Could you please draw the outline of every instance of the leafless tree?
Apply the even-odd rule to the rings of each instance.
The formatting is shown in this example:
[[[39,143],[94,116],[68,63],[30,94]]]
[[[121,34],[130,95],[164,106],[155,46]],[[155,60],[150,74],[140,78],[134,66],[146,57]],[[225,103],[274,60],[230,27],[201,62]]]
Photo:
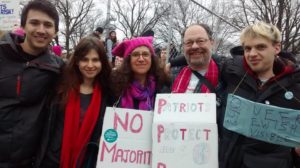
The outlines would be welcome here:
[[[118,22],[121,25],[117,28],[120,29],[126,37],[130,37],[138,35],[147,30],[152,29],[163,16],[168,12],[168,8],[167,6],[163,6],[158,0],[125,0],[121,1],[119,0],[115,0],[113,6],[113,11],[117,18]]]
[[[79,41],[82,37],[86,36],[91,33],[95,30],[97,26],[101,25],[105,22],[104,18],[100,18],[103,16],[101,12],[101,11],[97,13],[93,12],[91,12],[84,18],[82,22],[80,22],[77,28],[72,34],[72,38],[70,38],[71,42],[71,46],[75,46]]]
[[[271,23],[277,26],[282,32],[282,45],[283,43],[282,49],[291,52],[295,54],[300,54],[300,0],[270,0],[272,1],[264,0],[239,0],[239,4],[234,8],[236,14],[232,19],[233,23],[242,28],[257,21],[264,21],[268,23]]]
[[[65,46],[64,46],[67,52],[67,56],[69,56],[69,54],[72,48],[78,41],[78,40],[88,33],[86,32],[91,30],[89,28],[88,30],[89,24],[87,23],[91,23],[90,17],[93,10],[94,6],[93,0],[53,0],[58,10],[62,17],[60,18],[63,23],[64,28],[62,29],[61,34],[65,37],[63,37],[65,41]]]
[[[173,43],[181,48],[182,44],[183,34],[184,30],[190,25],[194,23],[204,23],[210,26],[213,32],[214,32],[213,37],[215,40],[215,52],[224,55],[228,55],[228,51],[232,46],[236,45],[236,34],[232,33],[235,31],[230,26],[217,17],[211,14],[200,6],[197,5],[188,0],[178,0],[170,2],[174,4],[174,9],[172,13],[168,17],[164,17],[156,28],[156,32],[158,32],[158,38],[162,39],[163,42]],[[222,1],[218,1],[211,3],[203,0],[201,1],[198,0],[198,2],[215,13],[219,15],[224,17],[225,14],[228,14],[229,4]],[[170,31],[174,32],[172,34],[171,40],[170,40]]]

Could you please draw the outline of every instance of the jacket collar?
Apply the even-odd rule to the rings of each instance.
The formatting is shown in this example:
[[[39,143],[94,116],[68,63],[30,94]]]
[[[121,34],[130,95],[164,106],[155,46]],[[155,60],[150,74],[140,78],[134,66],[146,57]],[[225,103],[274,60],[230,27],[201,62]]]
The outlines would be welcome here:
[[[226,72],[233,74],[239,77],[240,77],[240,81],[238,83],[242,82],[252,88],[253,91],[256,91],[257,89],[257,85],[256,78],[252,78],[254,77],[248,73],[250,73],[247,69],[240,65],[243,65],[243,61],[244,61],[242,56],[240,57],[236,57],[232,59],[232,64],[230,66],[226,66]],[[244,81],[241,81],[242,80]]]
[[[293,63],[289,62],[285,59],[279,58],[279,57],[275,59],[273,67],[273,71],[275,75],[275,76],[270,79],[269,82],[273,82],[275,80],[279,79],[284,76],[288,74],[293,73],[296,67]],[[259,80],[256,74],[251,70],[249,66],[246,62],[245,58],[243,56],[243,63],[244,69],[246,69],[251,76],[257,80]]]
[[[19,44],[21,41],[21,39],[16,35],[12,33],[9,32],[7,33],[2,37],[0,41],[0,45],[9,45],[13,50],[13,51],[17,53],[18,51],[17,46],[16,48],[16,44]]]
[[[47,48],[45,51],[35,58],[29,61],[27,61],[23,58],[21,52],[17,49],[17,45],[23,40],[18,37],[18,36],[11,33],[7,33],[0,41],[0,45],[6,45],[2,48],[9,50],[9,52],[13,52],[10,54],[5,54],[8,59],[13,59],[19,62],[28,62],[25,64],[29,67],[34,67],[47,70],[52,71],[56,73],[59,73],[62,65],[63,65],[63,61],[58,57],[54,55]]]
[[[276,69],[275,74],[277,75],[271,79],[270,83],[264,84],[267,86],[265,89],[256,101],[259,102],[266,99],[268,97],[273,94],[277,93],[278,91],[282,91],[282,89],[287,88],[292,85],[296,83],[300,83],[300,69],[294,65],[287,65],[283,62],[281,62],[285,60],[276,60],[276,63],[274,63],[274,69]],[[257,81],[258,79],[256,75],[254,74],[246,63],[243,57],[237,57],[235,58],[234,58],[232,66],[229,66],[227,71],[230,73],[235,74],[238,76],[240,76],[242,81],[238,81],[250,86],[253,90],[254,91],[258,91]]]

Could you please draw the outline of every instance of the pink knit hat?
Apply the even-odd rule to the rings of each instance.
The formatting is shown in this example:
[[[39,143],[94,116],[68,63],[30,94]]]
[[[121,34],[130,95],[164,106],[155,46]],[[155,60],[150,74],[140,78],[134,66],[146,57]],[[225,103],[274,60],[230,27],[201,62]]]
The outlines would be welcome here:
[[[122,57],[127,58],[135,48],[142,46],[144,46],[148,47],[152,55],[155,55],[152,43],[153,41],[153,37],[138,37],[130,40],[126,40],[121,43],[114,48],[112,52],[113,55]]]
[[[23,28],[17,27],[19,28],[15,28],[12,32],[17,35],[20,36],[22,36],[22,38],[25,34],[25,32]]]
[[[56,46],[52,46],[52,50],[57,56],[61,56],[62,52],[62,47],[59,45],[54,45]]]

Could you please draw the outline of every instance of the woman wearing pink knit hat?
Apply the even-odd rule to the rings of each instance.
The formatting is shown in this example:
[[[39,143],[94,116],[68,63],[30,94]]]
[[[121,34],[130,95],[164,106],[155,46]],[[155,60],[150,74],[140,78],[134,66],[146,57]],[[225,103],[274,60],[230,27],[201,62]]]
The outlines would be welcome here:
[[[115,47],[112,53],[116,55],[120,56],[124,58],[123,64],[119,68],[112,72],[112,89],[118,99],[116,103],[118,107],[125,108],[145,110],[153,110],[154,106],[154,101],[156,93],[160,92],[165,86],[169,84],[169,77],[164,73],[163,69],[159,66],[158,59],[155,55],[152,43],[154,37],[138,37],[133,39],[124,41],[122,43]]]

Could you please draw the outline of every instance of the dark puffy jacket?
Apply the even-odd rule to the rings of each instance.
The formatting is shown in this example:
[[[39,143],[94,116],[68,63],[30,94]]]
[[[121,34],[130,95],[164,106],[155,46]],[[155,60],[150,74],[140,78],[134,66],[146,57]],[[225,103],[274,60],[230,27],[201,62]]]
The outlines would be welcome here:
[[[249,138],[228,130],[224,128],[221,138],[220,151],[219,159],[221,168],[290,168],[294,167],[291,152],[292,148],[273,144]],[[236,89],[235,95],[243,97],[249,100],[261,103],[267,102],[273,105],[285,108],[300,110],[300,102],[295,99],[289,100],[284,98],[285,90],[286,89],[292,92],[296,98],[300,99],[300,70],[296,69],[294,73],[289,73],[277,79],[277,82],[272,82],[265,85],[269,86],[261,90],[257,85],[257,79],[249,74],[245,76],[244,80],[240,83],[246,72],[243,63],[243,57],[237,57],[227,61],[224,65],[224,70],[222,75],[227,86],[227,92],[232,93]],[[275,70],[279,71],[279,65],[282,65],[282,60],[281,63],[274,63]],[[235,88],[239,85],[238,89]],[[225,105],[224,110],[225,112]]]
[[[47,119],[47,113],[44,109],[49,93],[54,85],[63,62],[60,58],[51,54],[47,51],[29,61],[25,60],[23,53],[17,49],[16,37],[11,34],[6,34],[0,42],[0,167],[21,167],[27,165],[32,165],[32,161],[35,156],[40,143],[41,134],[44,124]]]

